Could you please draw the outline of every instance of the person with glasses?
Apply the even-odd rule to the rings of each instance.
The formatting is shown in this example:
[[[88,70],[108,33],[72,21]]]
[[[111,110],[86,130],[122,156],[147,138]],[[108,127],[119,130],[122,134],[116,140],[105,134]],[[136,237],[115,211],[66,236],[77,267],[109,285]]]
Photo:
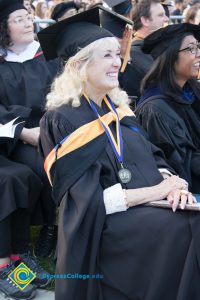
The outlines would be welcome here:
[[[43,55],[39,42],[34,40],[33,19],[23,5],[23,1],[17,0],[0,0],[0,123],[4,124],[18,117],[22,118],[25,121],[17,138],[9,144],[9,149],[4,150],[2,146],[0,152],[11,160],[28,166],[37,176],[43,185],[37,204],[32,216],[32,224],[39,225],[43,225],[41,233],[42,237],[35,252],[36,256],[46,256],[50,255],[54,246],[56,238],[55,213],[56,215],[55,207],[51,195],[51,188],[43,168],[43,161],[37,150],[40,131],[39,128],[39,122],[44,112],[44,107],[45,97],[58,69],[58,63],[56,60],[47,63]]]
[[[200,27],[189,23],[170,25],[155,32],[145,39],[142,50],[146,53],[151,54],[154,58],[154,63],[150,70],[143,81],[142,89],[143,93],[136,110],[137,119],[148,133],[150,140],[164,151],[167,161],[176,171],[180,176],[188,181],[191,191],[195,193],[200,193],[200,93],[200,85],[197,80],[200,66]]]

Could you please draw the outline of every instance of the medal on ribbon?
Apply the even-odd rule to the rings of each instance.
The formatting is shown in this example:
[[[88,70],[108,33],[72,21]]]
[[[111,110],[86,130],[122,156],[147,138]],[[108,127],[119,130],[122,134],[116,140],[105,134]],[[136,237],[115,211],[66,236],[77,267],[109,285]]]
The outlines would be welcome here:
[[[131,171],[123,167],[123,144],[121,128],[119,117],[116,109],[110,98],[107,96],[103,97],[106,104],[110,110],[112,112],[116,122],[116,141],[112,132],[109,127],[103,120],[99,114],[93,102],[88,97],[84,92],[83,94],[84,96],[90,105],[92,109],[97,116],[103,127],[116,157],[121,167],[122,168],[118,171],[118,175],[122,183],[127,183],[131,181],[132,176]]]

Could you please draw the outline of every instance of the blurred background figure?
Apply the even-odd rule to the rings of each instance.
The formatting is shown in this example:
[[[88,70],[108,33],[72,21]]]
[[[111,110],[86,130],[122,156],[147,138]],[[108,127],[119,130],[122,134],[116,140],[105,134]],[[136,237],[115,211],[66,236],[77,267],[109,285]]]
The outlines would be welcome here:
[[[177,15],[175,16],[182,15],[183,9],[184,9],[184,5],[183,0],[175,0],[175,9],[172,13],[172,15]]]
[[[65,2],[57,4],[53,9],[52,13],[51,14],[50,18],[56,21],[57,22],[62,20],[73,15],[77,14],[79,9],[79,6],[73,1],[68,1],[70,2]]]
[[[37,3],[35,12],[35,16],[41,19],[45,19],[47,15],[47,5],[45,1],[41,1]]]
[[[45,1],[41,1],[37,3],[35,10],[35,20],[39,20],[48,19],[48,9],[47,5]],[[46,23],[41,23],[43,22],[39,23],[39,25],[41,29],[45,28],[50,24]]]
[[[183,15],[183,11],[185,7],[184,6],[184,1],[182,0],[175,0],[175,10],[172,11],[171,15],[174,16],[181,16]],[[176,23],[181,23],[182,21],[183,20],[180,19],[176,20]]]
[[[23,2],[24,6],[31,15],[32,12],[32,1],[30,0],[24,0]]]
[[[196,24],[194,25],[199,25],[200,23],[200,3],[194,5],[188,10],[185,18],[185,22],[187,23]]]

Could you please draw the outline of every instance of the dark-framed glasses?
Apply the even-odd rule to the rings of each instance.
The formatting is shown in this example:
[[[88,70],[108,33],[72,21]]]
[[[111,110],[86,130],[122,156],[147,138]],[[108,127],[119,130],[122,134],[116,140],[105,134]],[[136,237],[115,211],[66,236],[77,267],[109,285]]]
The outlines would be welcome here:
[[[179,50],[178,52],[185,51],[187,51],[191,53],[192,54],[198,55],[197,54],[197,53],[200,48],[200,43],[195,43],[197,44],[189,44],[189,46],[185,48]]]

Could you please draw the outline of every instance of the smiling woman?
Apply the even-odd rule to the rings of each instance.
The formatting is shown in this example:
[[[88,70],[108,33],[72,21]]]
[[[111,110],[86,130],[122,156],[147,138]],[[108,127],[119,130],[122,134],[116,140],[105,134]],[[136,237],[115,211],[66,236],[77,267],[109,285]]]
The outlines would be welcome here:
[[[143,51],[146,53],[151,53],[155,60],[151,69],[144,79],[143,84],[143,95],[140,100],[136,112],[137,118],[147,131],[152,142],[161,148],[165,153],[167,159],[180,176],[186,179],[189,183],[192,191],[198,193],[200,192],[200,138],[200,86],[197,80],[200,64],[200,45],[199,47],[200,35],[199,26],[190,24],[179,24],[169,26],[161,29],[147,37],[144,41]]]
[[[41,134],[40,150],[45,158],[45,170],[52,185],[52,192],[55,202],[59,206],[58,237],[55,299],[60,300],[77,300],[133,300],[137,299],[146,300],[199,300],[200,294],[199,288],[200,272],[194,256],[199,254],[200,248],[193,246],[199,243],[200,219],[198,215],[191,215],[183,209],[187,202],[192,204],[196,201],[187,188],[187,181],[172,175],[173,171],[163,159],[161,151],[146,139],[144,131],[137,123],[133,113],[128,106],[128,96],[118,86],[118,75],[120,64],[118,41],[110,32],[99,26],[99,7],[93,9],[66,19],[40,32],[38,36],[47,59],[59,56],[68,59],[63,73],[56,78],[47,99],[47,111],[40,122]],[[166,197],[175,212],[180,201],[182,210],[175,213],[169,210],[152,208],[143,204]],[[79,278],[71,279],[65,274],[78,274]],[[162,175],[163,167],[167,173],[165,181]],[[93,274],[99,274],[98,280],[91,279]],[[86,280],[82,281],[83,274],[89,275]]]

